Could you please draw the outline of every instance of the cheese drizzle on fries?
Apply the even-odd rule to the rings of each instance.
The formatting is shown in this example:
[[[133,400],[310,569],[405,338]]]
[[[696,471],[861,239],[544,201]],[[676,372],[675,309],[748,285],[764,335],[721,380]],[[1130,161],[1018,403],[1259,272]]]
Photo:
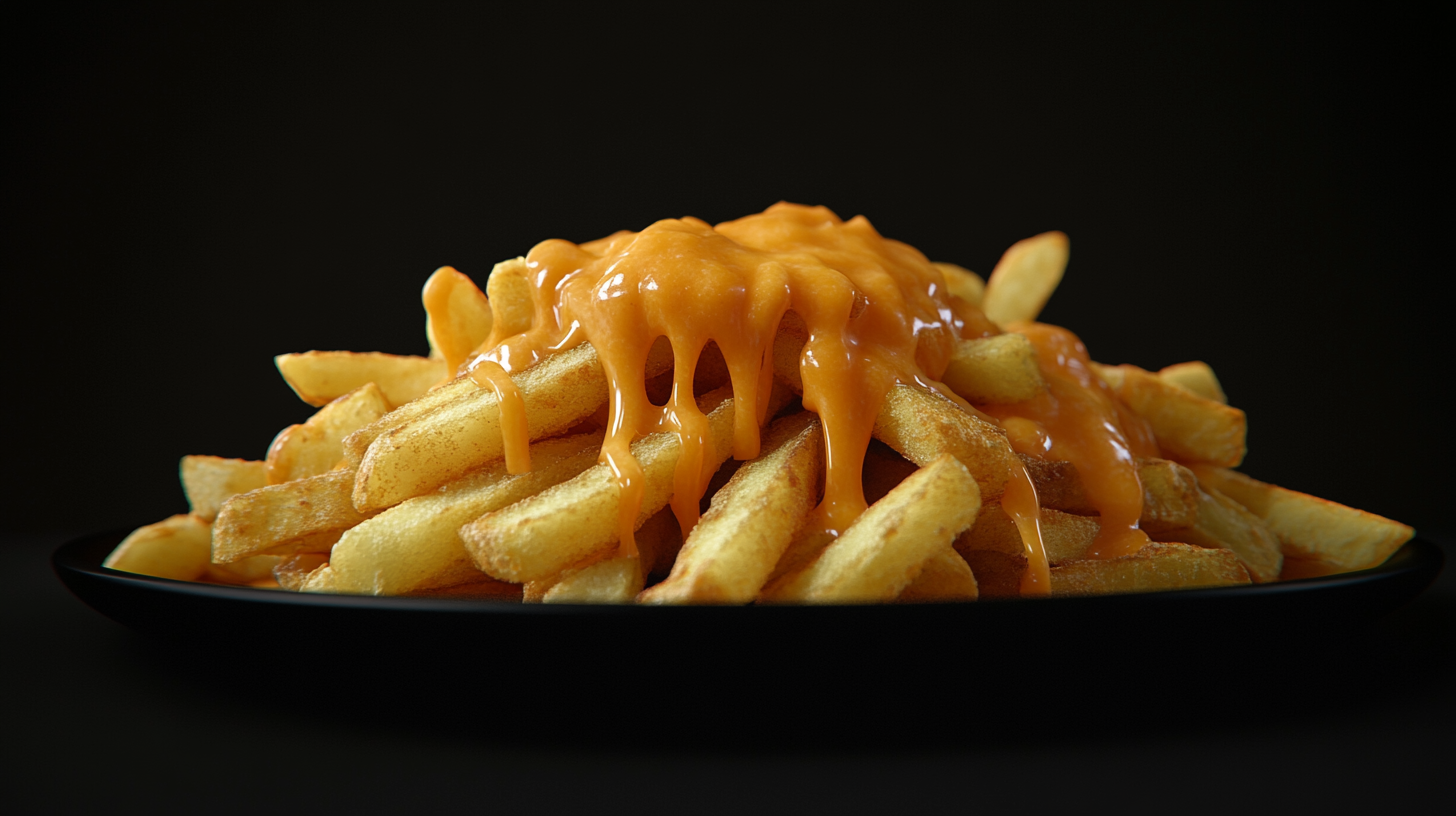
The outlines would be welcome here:
[[[1067,236],[1053,231],[1011,246],[987,280],[879,235],[862,215],[845,222],[827,209],[780,203],[759,214],[713,226],[694,218],[673,219],[580,245],[552,239],[493,269],[485,292],[449,266],[434,273],[423,290],[430,358],[317,351],[276,358],[288,385],[321,411],[278,435],[264,463],[187,456],[182,475],[193,513],[137,530],[106,560],[107,567],[167,577],[318,591],[579,602],[686,603],[940,601],[1229,585],[1366,568],[1379,564],[1414,534],[1403,524],[1241,476],[1245,422],[1205,363],[1184,363],[1159,372],[1098,365],[1072,332],[1034,321],[1068,265]]]

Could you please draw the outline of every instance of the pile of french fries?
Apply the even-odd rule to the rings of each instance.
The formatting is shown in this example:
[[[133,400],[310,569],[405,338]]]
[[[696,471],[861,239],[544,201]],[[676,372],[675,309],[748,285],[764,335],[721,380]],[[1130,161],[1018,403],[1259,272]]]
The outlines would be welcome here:
[[[1024,465],[1036,489],[1053,595],[1101,594],[1247,584],[1365,569],[1381,563],[1414,533],[1398,522],[1253,479],[1234,470],[1244,456],[1245,416],[1229,404],[1210,366],[1194,361],[1152,372],[1128,365],[1095,369],[1124,406],[1147,422],[1165,456],[1137,465],[1144,497],[1140,527],[1154,542],[1126,558],[1088,558],[1100,522],[1075,465],[1017,455],[998,426],[953,401],[909,384],[892,387],[876,420],[863,474],[869,509],[836,539],[805,523],[823,493],[825,446],[819,418],[801,408],[800,356],[807,332],[791,311],[779,327],[772,354],[775,378],[756,459],[731,460],[736,404],[725,367],[711,346],[697,368],[693,392],[708,421],[719,468],[702,500],[703,516],[685,538],[669,506],[681,444],[675,433],[648,434],[631,445],[645,482],[633,557],[618,548],[620,488],[609,466],[600,463],[608,380],[590,342],[512,375],[526,408],[531,469],[510,474],[503,458],[502,416],[495,392],[449,370],[433,326],[427,325],[431,356],[312,351],[275,358],[286,383],[318,412],[278,434],[262,461],[184,456],[180,476],[191,511],[136,530],[104,562],[109,568],[167,578],[311,592],[565,603],[685,604],[939,602],[1018,596],[1029,558],[1022,535],[1000,504],[1013,468]],[[1014,245],[987,281],[960,267],[938,263],[951,291],[1003,326],[1034,319],[1060,280],[1067,261],[1066,236],[1051,232]],[[1029,400],[1047,387],[1030,341],[1015,332],[959,342],[943,383],[974,407]],[[455,288],[449,336],[482,342],[496,325],[528,326],[532,311],[522,258],[496,266],[483,293],[472,285]],[[672,350],[660,343],[646,361],[649,393],[671,387]]]

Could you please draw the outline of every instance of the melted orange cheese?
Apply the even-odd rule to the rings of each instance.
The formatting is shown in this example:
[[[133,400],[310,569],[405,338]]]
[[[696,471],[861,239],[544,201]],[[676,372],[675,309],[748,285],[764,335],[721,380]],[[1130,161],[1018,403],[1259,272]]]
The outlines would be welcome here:
[[[825,490],[813,521],[830,536],[841,534],[866,508],[860,477],[873,424],[889,389],[898,383],[939,391],[979,417],[1003,424],[1017,452],[1075,461],[1104,520],[1095,554],[1111,558],[1147,541],[1135,527],[1142,508],[1134,456],[1145,455],[1152,436],[1128,435],[1109,391],[1089,370],[1085,349],[1069,332],[1037,324],[1013,327],[1033,339],[1051,389],[1028,403],[979,411],[938,383],[957,341],[1001,332],[978,308],[949,294],[942,274],[917,249],[880,236],[863,216],[843,221],[827,208],[780,203],[759,214],[713,226],[694,218],[670,219],[580,245],[553,239],[536,245],[526,258],[535,316],[528,332],[503,337],[500,325],[474,353],[442,348],[452,368],[463,367],[480,386],[493,388],[500,399],[508,469],[529,469],[525,412],[509,375],[586,341],[594,345],[609,384],[606,435],[599,460],[611,468],[621,488],[620,552],[635,556],[633,526],[641,508],[643,475],[629,445],[646,434],[672,430],[682,442],[672,504],[685,536],[697,522],[699,502],[717,460],[707,419],[695,402],[692,386],[699,357],[709,342],[716,343],[728,367],[736,405],[732,456],[755,458],[772,380],[772,346],[782,318],[792,309],[808,327],[808,340],[800,359],[804,407],[820,415],[826,442]],[[1001,502],[1022,533],[1030,565],[1022,585],[1023,595],[1047,594],[1050,584],[1034,485],[1019,465]],[[653,405],[643,382],[648,351],[659,337],[668,339],[674,355],[673,387],[665,406]],[[427,307],[447,304],[452,277],[424,293]]]

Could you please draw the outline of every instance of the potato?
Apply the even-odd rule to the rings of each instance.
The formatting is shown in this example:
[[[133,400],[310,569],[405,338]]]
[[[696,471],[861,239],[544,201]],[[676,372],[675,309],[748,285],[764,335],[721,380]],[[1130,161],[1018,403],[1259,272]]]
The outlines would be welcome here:
[[[1366,569],[1379,565],[1415,534],[1411,527],[1374,514],[1278,486],[1267,484],[1230,470],[1197,464],[1193,469],[1205,485],[1222,493],[1263,520],[1278,540],[1284,557],[1327,565],[1332,572]],[[1321,568],[1306,564],[1294,567],[1304,574],[1317,574]]]
[[[129,534],[105,559],[102,566],[121,571],[185,581],[195,581],[202,577],[208,568],[211,537],[210,526],[206,520],[194,515],[174,515],[163,521],[141,527]]]
[[[817,502],[821,472],[824,468],[822,427],[814,414],[802,412],[772,423],[763,437],[763,454],[741,466],[727,485],[714,496],[709,512],[703,516],[684,543],[668,579],[643,593],[640,600],[649,603],[749,603],[755,598],[804,519]]]
[[[355,474],[348,470],[336,470],[325,474],[266,487],[236,496],[224,504],[214,525],[212,560],[218,563],[228,563],[259,554],[286,554],[294,552],[327,552],[343,533],[370,516],[356,510],[351,499]]]
[[[989,337],[958,341],[942,380],[951,389],[969,402],[978,404],[1015,403],[1031,399],[1047,388],[1037,363],[1035,350],[1028,338],[1020,334],[1008,333]]]
[[[1051,568],[1051,591],[1053,595],[1078,595],[1111,594],[1241,585],[1250,583],[1248,575],[1240,560],[1230,550],[1205,548],[1179,543],[1152,543],[1132,555],[1106,560],[1086,559],[1067,562]]]
[[[896,603],[914,603],[968,601],[977,600],[979,593],[977,581],[969,565],[954,549],[939,551],[926,560],[920,573],[896,598]]]
[[[951,294],[979,307],[982,303],[986,285],[979,275],[955,264],[942,262],[934,262],[934,266],[942,272],[945,278],[948,290]]]
[[[763,589],[762,600],[769,602],[866,603],[891,601],[915,580],[931,557],[950,549],[953,539],[972,524],[981,505],[978,486],[968,470],[954,457],[947,453],[912,475],[859,517],[807,567],[778,579]]]
[[[1187,463],[1203,463],[1231,467],[1240,464],[1245,453],[1246,418],[1243,411],[1203,397],[1181,387],[1169,384],[1156,375],[1134,366],[1124,365],[1117,369],[1119,382],[1114,391],[1126,406],[1149,423],[1160,447],[1169,457]]]
[[[434,385],[447,378],[445,360],[414,356],[404,356],[375,352],[327,351],[309,351],[304,353],[284,354],[275,357],[275,363],[287,383],[301,399],[311,405],[322,406],[369,383],[377,385],[391,406],[401,405],[422,396]]]
[[[491,309],[486,297],[469,277],[446,265],[435,271],[425,285],[427,318],[426,331],[432,352],[431,357],[443,359],[446,374],[454,375],[470,353],[474,352],[490,336],[493,321]],[[436,300],[436,291],[445,295]]]
[[[343,439],[363,426],[379,419],[389,411],[389,406],[378,386],[373,383],[367,384],[331,402],[303,423],[290,426],[279,433],[271,445],[266,460],[268,484],[276,484],[322,474],[331,470],[343,460]]]
[[[1013,322],[1035,320],[1063,276],[1069,257],[1069,241],[1064,233],[1052,231],[1017,242],[1004,253],[987,282],[981,310],[993,321],[1003,326]]]
[[[1228,400],[1210,366],[1202,361],[1191,361],[1166,367],[1157,372],[1157,376],[1165,382],[1187,390],[1203,398],[1226,404]]]
[[[1281,571],[1283,559],[1278,541],[1258,517],[1219,492],[1211,489],[1201,489],[1199,493],[1198,514],[1194,524],[1181,529],[1162,530],[1152,535],[1155,540],[1229,549],[1239,556],[1254,582],[1261,583],[1277,580]]]
[[[265,462],[207,456],[183,456],[180,466],[181,481],[193,515],[210,522],[215,519],[223,503],[233,496],[262,487],[267,483],[267,470]]]
[[[632,603],[642,591],[646,575],[655,570],[661,561],[670,560],[682,543],[680,525],[670,507],[665,507],[650,518],[637,530],[635,536],[638,552],[636,557],[615,555],[613,550],[596,554],[548,579],[529,582],[525,585],[523,599],[528,602],[559,603]]]

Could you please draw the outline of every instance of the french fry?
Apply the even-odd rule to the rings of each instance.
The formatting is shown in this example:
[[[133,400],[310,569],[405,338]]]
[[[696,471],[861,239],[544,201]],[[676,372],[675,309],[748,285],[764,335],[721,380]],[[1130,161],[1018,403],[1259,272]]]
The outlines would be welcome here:
[[[911,603],[973,601],[978,599],[979,593],[976,579],[969,565],[954,549],[936,552],[925,562],[920,573],[896,598],[896,603]]]
[[[1003,326],[1016,321],[1029,321],[1035,319],[1062,278],[1069,258],[1069,241],[1064,233],[1052,231],[1017,242],[1004,253],[987,282],[982,303],[982,310],[989,319]]]
[[[370,445],[360,465],[353,498],[360,511],[379,511],[412,497],[422,495],[500,457],[504,452],[499,404],[493,390],[479,389],[377,437]],[[607,400],[607,379],[596,353],[588,342],[568,351],[555,354],[512,378],[524,401],[529,437],[534,440],[553,436],[595,412]],[[659,344],[648,357],[645,375],[654,377],[671,366],[670,348]]]
[[[445,382],[410,402],[396,408],[375,421],[364,426],[344,438],[343,443],[344,461],[356,470],[372,442],[381,435],[438,410],[444,406],[460,400],[480,390],[479,386],[468,376],[461,376]]]
[[[979,275],[955,264],[942,262],[934,262],[934,266],[942,272],[945,278],[947,286],[951,294],[977,306],[982,304],[986,285]]]
[[[686,540],[667,579],[643,593],[639,600],[648,603],[749,603],[755,598],[818,497],[823,460],[822,428],[815,415],[804,412],[775,421],[763,436],[763,454],[741,466],[725,487],[713,498],[710,510],[704,515]]]
[[[333,469],[343,458],[343,439],[361,427],[379,419],[389,411],[388,403],[379,387],[371,382],[329,403],[303,423],[290,426],[279,433],[271,445],[266,460],[268,483],[274,485],[297,479],[320,475]]]
[[[335,592],[333,582],[333,575],[329,564],[325,562],[307,575],[299,589],[300,592],[305,592],[331,594]]]
[[[445,379],[447,372],[444,360],[415,356],[405,356],[373,352],[327,351],[309,351],[304,353],[284,354],[275,357],[275,364],[291,389],[307,404],[322,406],[371,382],[377,385],[391,406],[401,405],[424,395],[431,386]]]
[[[1046,384],[1037,363],[1035,351],[1031,343],[1024,335],[1009,333],[971,340],[961,340],[957,343],[949,365],[941,378],[945,385],[970,402],[978,404],[1015,403],[1030,399],[1046,389]]]
[[[1243,411],[1203,397],[1181,387],[1167,383],[1156,375],[1134,366],[1124,365],[1118,368],[1121,381],[1115,389],[1118,397],[1134,412],[1149,423],[1162,450],[1172,458],[1189,463],[1203,463],[1231,467],[1241,463],[1245,452],[1246,417]]]
[[[599,433],[539,441],[531,446],[533,470],[520,474],[508,474],[503,459],[446,486],[443,490],[407,500],[347,530],[332,550],[330,561],[337,591],[379,595],[408,594],[483,578],[472,562],[457,532],[462,525],[494,510],[500,509],[573,477],[596,464],[603,436]]]
[[[1197,478],[1191,470],[1175,462],[1161,459],[1140,459],[1138,465],[1138,476],[1143,489],[1143,507],[1138,526],[1150,533],[1184,528],[1196,523],[1199,495]],[[1096,515],[1098,511],[1087,496],[1076,468],[1072,463],[1063,461],[1044,461],[1024,456],[1019,456],[1035,486],[1040,506],[1084,516]]]
[[[499,581],[477,573],[477,577],[471,581],[446,587],[437,587],[421,589],[409,592],[404,597],[435,598],[442,598],[464,600],[477,600],[519,603],[522,598],[522,589],[520,585]]]
[[[1415,534],[1411,527],[1377,515],[1292,490],[1261,482],[1231,470],[1197,464],[1193,469],[1205,485],[1222,493],[1263,520],[1276,537],[1286,558],[1318,562],[1337,572],[1370,568],[1379,565]],[[1295,565],[1304,574],[1318,574],[1319,568],[1306,565]]]
[[[568,568],[549,579],[529,582],[525,585],[523,599],[527,602],[559,603],[632,603],[642,591],[646,575],[654,571],[661,561],[670,560],[682,543],[680,525],[670,507],[665,507],[650,518],[636,531],[635,537],[638,549],[637,558],[614,555],[609,551],[595,555],[577,566]]]
[[[213,528],[212,561],[219,563],[229,563],[260,554],[287,554],[293,552],[327,552],[344,532],[370,516],[356,510],[351,500],[355,473],[348,470],[336,470],[325,474],[266,487],[236,496],[223,505]]]
[[[1051,595],[1068,595],[1117,594],[1195,588],[1244,585],[1250,582],[1248,574],[1237,556],[1229,550],[1198,547],[1180,543],[1158,543],[1154,542],[1131,555],[1115,559],[1087,559],[1070,561],[1051,568]]]
[[[1202,361],[1191,361],[1166,367],[1157,372],[1157,376],[1165,382],[1180,387],[1206,399],[1212,400],[1227,405],[1228,400],[1210,366]]]
[[[432,352],[431,357],[442,359],[447,367],[451,361],[463,360],[490,336],[493,321],[491,307],[486,297],[469,277],[448,266],[436,270],[425,285],[426,293],[433,287],[448,287],[448,295],[444,300],[442,314],[434,314],[427,312],[431,306],[430,297],[426,298],[427,315],[426,332]],[[445,330],[441,331],[436,328],[437,321],[443,321]],[[442,375],[456,372],[445,371]]]
[[[985,501],[994,500],[1004,492],[1013,455],[1003,430],[969,413],[945,397],[903,384],[896,384],[886,395],[875,421],[873,436],[918,465],[924,466],[945,452],[956,456],[974,476]],[[807,340],[807,331],[798,317],[789,311],[781,323],[772,353],[775,375],[801,395],[804,387],[799,368],[802,349]]]
[[[620,488],[609,466],[601,463],[570,480],[462,526],[459,533],[478,568],[499,579],[519,583],[546,578],[617,544]],[[675,470],[681,449],[677,433],[667,432],[648,435],[630,447],[643,472],[643,495],[636,528],[667,504],[673,490]],[[734,402],[727,388],[700,397],[698,404],[707,414],[715,459],[707,463],[711,468],[721,464],[732,453]]]
[[[786,575],[765,588],[761,599],[768,602],[865,603],[892,601],[917,577],[930,557],[950,548],[954,538],[973,523],[980,506],[979,490],[968,469],[955,458],[947,453],[912,475],[859,517],[805,569]]]
[[[998,503],[982,506],[974,525],[955,539],[954,548],[975,573],[980,593],[988,597],[1020,597],[1020,581],[1028,565],[1025,547],[1015,523]],[[1097,518],[1076,515],[1042,507],[1039,516],[1042,538],[1049,563],[1053,565],[1083,557],[1092,545],[1100,528]]]
[[[311,573],[328,561],[328,553],[297,553],[280,557],[273,569],[273,575],[280,588],[291,591],[300,591]]]
[[[228,564],[209,564],[201,580],[225,584],[254,585],[260,582],[275,583],[274,571],[277,565],[283,560],[283,556],[265,554],[250,557]]]
[[[265,462],[207,456],[192,455],[181,458],[180,475],[191,514],[210,522],[215,519],[223,503],[233,496],[262,487],[267,483],[267,471]]]
[[[924,466],[945,454],[954,455],[976,479],[983,500],[994,500],[1004,492],[1014,455],[1003,430],[966,412],[946,398],[907,385],[895,385],[889,392],[875,421],[873,435],[912,462]]]
[[[121,571],[185,581],[196,581],[205,574],[209,564],[210,538],[210,526],[206,520],[194,515],[174,515],[160,522],[141,527],[129,534],[103,562],[104,567]]]
[[[534,304],[531,293],[532,289],[529,279],[530,270],[524,257],[518,257],[495,265],[487,281],[487,293],[494,324],[498,330],[497,335],[503,338],[523,333],[530,329],[534,320]]]
[[[1199,492],[1198,515],[1194,524],[1183,529],[1163,530],[1149,535],[1157,541],[1176,542],[1211,548],[1222,548],[1231,550],[1240,558],[1255,583],[1262,583],[1278,580],[1283,558],[1278,541],[1258,517],[1216,490],[1203,488]]]

